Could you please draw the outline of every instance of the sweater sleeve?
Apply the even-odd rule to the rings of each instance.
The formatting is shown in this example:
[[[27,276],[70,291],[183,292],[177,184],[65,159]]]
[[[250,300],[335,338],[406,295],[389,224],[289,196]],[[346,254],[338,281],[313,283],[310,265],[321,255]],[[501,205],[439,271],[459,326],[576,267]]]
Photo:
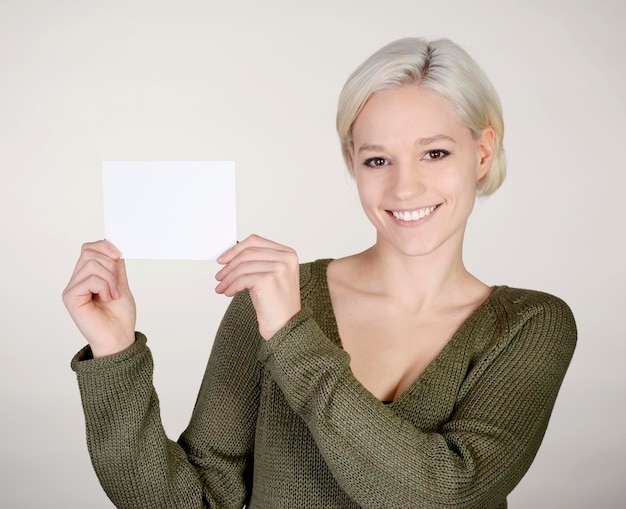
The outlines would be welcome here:
[[[305,421],[320,451],[343,490],[363,508],[403,507],[420,508],[482,508],[499,506],[528,469],[543,437],[557,394],[575,347],[576,329],[570,310],[561,300],[552,298],[521,316],[513,311],[517,324],[513,327],[506,327],[502,337],[462,386],[451,419],[435,430],[419,429],[374,398],[354,377],[350,371],[348,354],[329,340],[306,310],[296,317],[261,349],[260,355],[294,411]],[[415,412],[428,411],[417,403]]]
[[[218,331],[190,424],[177,442],[168,439],[161,423],[159,403],[152,381],[153,361],[144,336],[136,332],[136,343],[126,351],[100,359],[91,359],[88,346],[72,359],[72,368],[76,371],[85,415],[88,447],[94,468],[105,491],[116,507],[132,509],[181,508],[242,508],[249,496],[251,463],[259,372],[256,343],[248,334],[258,335],[242,302],[246,296],[242,294],[232,301]]]

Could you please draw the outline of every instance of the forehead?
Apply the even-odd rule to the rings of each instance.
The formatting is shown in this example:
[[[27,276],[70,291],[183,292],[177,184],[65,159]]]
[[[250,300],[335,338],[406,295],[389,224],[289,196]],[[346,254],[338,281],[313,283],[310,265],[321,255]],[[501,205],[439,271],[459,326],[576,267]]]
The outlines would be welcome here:
[[[436,135],[445,134],[454,138],[453,134],[459,135],[461,131],[469,131],[460,118],[449,101],[439,94],[429,89],[414,85],[405,85],[381,91],[374,94],[369,98],[356,120],[353,127],[353,140],[372,141],[370,138],[374,137],[378,143],[388,139],[400,139],[408,137],[426,138]]]

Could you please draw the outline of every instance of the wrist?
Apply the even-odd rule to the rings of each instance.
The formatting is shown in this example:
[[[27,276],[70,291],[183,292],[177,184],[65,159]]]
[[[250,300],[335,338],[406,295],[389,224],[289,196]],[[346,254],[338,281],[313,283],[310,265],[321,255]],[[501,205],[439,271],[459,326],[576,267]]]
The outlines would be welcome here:
[[[260,327],[259,332],[261,336],[266,342],[270,340],[280,331],[289,325],[302,311],[300,307],[296,310],[295,310],[287,320],[283,320],[280,326],[268,327]]]
[[[104,344],[90,344],[90,347],[93,359],[97,359],[117,354],[126,350],[134,344],[135,340],[135,336],[134,333],[131,337],[127,337],[117,341]]]

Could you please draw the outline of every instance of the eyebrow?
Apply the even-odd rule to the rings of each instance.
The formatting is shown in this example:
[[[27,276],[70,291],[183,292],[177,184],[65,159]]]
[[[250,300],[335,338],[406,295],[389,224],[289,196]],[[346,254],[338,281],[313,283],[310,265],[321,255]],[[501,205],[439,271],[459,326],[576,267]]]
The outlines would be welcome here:
[[[455,140],[451,137],[447,135],[442,134],[438,134],[430,137],[422,138],[416,140],[415,145],[428,145],[438,141],[447,141],[455,143]],[[381,145],[371,144],[365,144],[359,146],[358,153],[366,151],[372,151],[374,152],[385,151],[385,147]]]
[[[418,139],[415,144],[418,145],[426,145],[439,141],[449,141],[455,144],[455,140],[451,137],[447,135],[443,134],[439,134],[434,136],[425,138]]]

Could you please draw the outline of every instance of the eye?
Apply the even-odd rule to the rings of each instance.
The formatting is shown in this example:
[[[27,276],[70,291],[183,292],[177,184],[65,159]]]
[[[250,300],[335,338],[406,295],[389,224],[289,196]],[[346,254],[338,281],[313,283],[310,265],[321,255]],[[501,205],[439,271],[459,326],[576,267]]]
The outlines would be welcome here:
[[[424,159],[429,160],[435,160],[442,159],[449,155],[450,153],[449,151],[441,149],[433,149],[435,150],[430,150],[424,154]]]
[[[382,167],[389,164],[388,160],[382,157],[373,157],[365,160],[363,164],[368,167],[375,168]]]

